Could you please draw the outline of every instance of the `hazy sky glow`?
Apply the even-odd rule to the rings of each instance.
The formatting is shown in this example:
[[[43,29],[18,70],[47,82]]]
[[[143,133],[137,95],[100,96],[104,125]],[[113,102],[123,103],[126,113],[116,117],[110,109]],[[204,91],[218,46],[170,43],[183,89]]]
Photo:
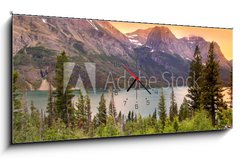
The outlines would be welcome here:
[[[110,22],[111,24],[123,33],[127,33],[132,32],[138,29],[145,29],[156,26],[164,26],[169,28],[177,38],[187,37],[192,35],[199,36],[203,37],[206,41],[214,41],[218,43],[224,55],[228,60],[232,60],[232,49],[233,51],[232,44],[232,29],[228,29],[208,28],[194,27],[182,26],[164,25],[150,24],[136,23],[116,22]]]

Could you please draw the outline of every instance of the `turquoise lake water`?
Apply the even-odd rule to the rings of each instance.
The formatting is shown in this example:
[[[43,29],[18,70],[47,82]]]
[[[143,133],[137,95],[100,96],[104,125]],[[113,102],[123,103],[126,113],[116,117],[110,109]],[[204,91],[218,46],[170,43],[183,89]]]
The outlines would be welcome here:
[[[139,89],[141,90],[137,90],[137,100],[136,97],[136,90],[130,90],[129,92],[123,91],[119,91],[117,95],[114,94],[114,99],[117,111],[118,112],[120,111],[126,115],[128,114],[128,112],[133,110],[136,114],[140,113],[143,116],[148,116],[148,115],[153,113],[154,111],[158,106],[160,95],[160,89],[149,90],[151,91],[151,96],[146,90],[142,89]],[[26,96],[27,105],[30,106],[31,101],[33,101],[36,108],[40,110],[46,111],[47,104],[48,100],[48,91],[28,91],[25,96]],[[100,99],[101,94],[104,93],[107,108],[108,108],[111,95],[109,92],[105,92],[97,91],[95,95],[93,92],[90,92],[91,108],[92,114],[95,115],[97,111],[97,109]],[[186,87],[175,87],[174,90],[175,96],[178,107],[179,109],[181,104],[183,100],[183,99],[188,92]],[[171,88],[167,87],[162,89],[165,97],[167,112],[169,111],[170,104]],[[78,90],[73,92],[75,96],[72,102],[76,104],[78,96]],[[228,99],[227,95],[225,95],[224,99]],[[137,110],[136,107],[136,102],[138,105]]]

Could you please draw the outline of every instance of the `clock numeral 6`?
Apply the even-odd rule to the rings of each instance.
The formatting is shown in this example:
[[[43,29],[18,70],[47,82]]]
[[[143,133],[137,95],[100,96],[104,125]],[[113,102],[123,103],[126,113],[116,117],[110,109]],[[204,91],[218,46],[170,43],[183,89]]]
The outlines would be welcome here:
[[[135,104],[135,109],[138,109],[138,103]]]

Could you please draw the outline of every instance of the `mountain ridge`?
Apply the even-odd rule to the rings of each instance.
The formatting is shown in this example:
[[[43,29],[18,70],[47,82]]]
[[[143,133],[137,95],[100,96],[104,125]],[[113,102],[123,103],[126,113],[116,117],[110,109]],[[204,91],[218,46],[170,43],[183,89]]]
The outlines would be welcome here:
[[[205,62],[207,58],[208,49],[209,49],[210,42],[206,41],[203,37],[193,35],[188,37],[176,38],[172,32],[171,31],[171,30],[166,27],[162,26],[160,27],[156,26],[151,28],[143,29],[140,31],[145,32],[145,37],[147,34],[147,37],[143,38],[143,34],[137,35],[137,30],[133,32],[125,34],[132,37],[131,38],[132,40],[139,41],[139,37],[141,38],[140,42],[141,40],[142,45],[148,46],[152,48],[154,50],[162,51],[168,53],[175,53],[179,54],[185,58],[190,59],[192,59],[195,48],[198,45],[202,54],[203,60],[203,62]],[[216,56],[217,60],[219,60],[220,65],[227,69],[228,69],[232,66],[229,65],[229,60],[227,60],[222,52],[220,47],[218,43],[214,42]],[[155,41],[154,39],[152,33],[157,34],[159,34],[155,36]],[[168,33],[171,36],[167,36],[164,32]],[[151,37],[151,39],[148,38],[149,34]],[[133,34],[138,36],[132,36]],[[152,43],[155,42],[155,44]],[[180,48],[178,47],[181,46]]]
[[[202,49],[207,50],[209,42],[193,39],[187,41],[183,38],[177,39],[170,29],[163,27],[159,27],[144,29],[139,29],[132,33],[123,34],[116,28],[107,21],[90,20],[82,19],[53,18],[38,16],[14,16],[13,21],[13,57],[14,67],[20,74],[20,82],[24,89],[39,89],[45,77],[42,77],[40,72],[48,70],[49,74],[54,78],[54,70],[57,56],[60,52],[65,51],[69,57],[71,61],[80,63],[87,62],[92,62],[96,63],[98,69],[96,73],[97,79],[102,79],[107,77],[107,72],[111,72],[115,75],[122,74],[122,68],[116,68],[116,63],[127,63],[131,69],[135,69],[135,60],[138,55],[142,69],[142,74],[149,76],[156,74],[160,74],[165,71],[169,71],[178,76],[182,76],[187,77],[187,72],[190,60],[194,52],[192,45],[199,43],[202,44]],[[222,65],[226,64],[226,68],[224,77],[228,77],[228,66],[231,62],[226,63],[223,59],[225,57],[219,56],[222,61]],[[79,68],[83,73],[84,77],[88,77],[81,65]],[[104,86],[104,82],[100,81],[99,87]],[[221,51],[220,47],[216,44],[219,53]],[[138,37],[140,40],[133,40]],[[78,72],[74,72],[76,76]],[[54,80],[52,84],[54,88]]]

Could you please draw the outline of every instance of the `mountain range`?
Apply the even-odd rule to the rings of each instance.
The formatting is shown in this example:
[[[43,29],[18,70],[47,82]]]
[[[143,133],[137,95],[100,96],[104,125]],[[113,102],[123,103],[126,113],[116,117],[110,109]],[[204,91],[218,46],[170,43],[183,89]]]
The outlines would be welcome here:
[[[20,78],[19,82],[23,89],[40,89],[42,82],[47,83],[41,72],[46,72],[53,77],[56,60],[56,56],[63,51],[69,56],[70,60],[80,64],[74,73],[76,74],[80,72],[88,86],[90,82],[87,79],[87,73],[85,68],[80,65],[84,62],[95,62],[98,67],[96,74],[97,79],[102,79],[107,77],[109,72],[112,72],[114,77],[123,73],[122,68],[116,67],[116,63],[125,63],[129,65],[130,69],[134,70],[136,58],[138,58],[140,70],[143,75],[149,76],[153,75],[155,76],[167,71],[177,76],[187,77],[190,62],[193,57],[195,47],[198,45],[202,54],[203,62],[207,60],[207,55],[210,43],[203,38],[198,36],[184,37],[179,39],[172,33],[170,29],[164,26],[145,29],[139,29],[131,33],[123,34],[116,28],[107,21],[80,19],[61,18],[36,16],[29,16],[15,15],[13,18],[13,48],[12,52],[14,68],[20,73]],[[230,78],[230,70],[232,63],[225,58],[218,44],[214,41],[216,59],[219,61],[221,72],[221,77],[223,81],[227,83]],[[98,81],[97,87],[103,88],[105,81]],[[77,77],[73,77],[72,82],[76,82]],[[54,87],[54,80],[52,84]]]

